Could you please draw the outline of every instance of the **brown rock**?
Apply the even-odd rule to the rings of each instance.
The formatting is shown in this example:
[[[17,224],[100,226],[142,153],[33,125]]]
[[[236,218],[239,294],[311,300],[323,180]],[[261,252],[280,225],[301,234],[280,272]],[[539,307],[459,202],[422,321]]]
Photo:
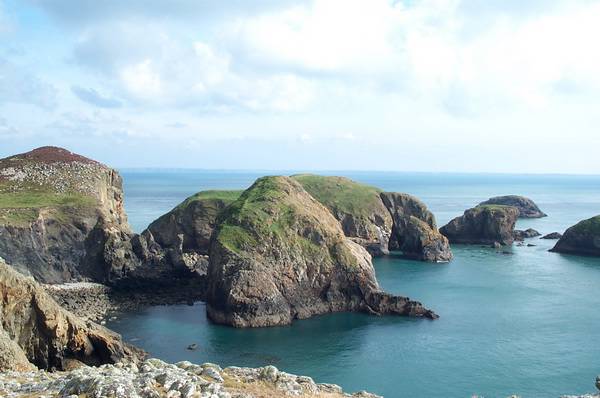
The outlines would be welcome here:
[[[451,243],[474,244],[482,244],[491,245],[497,242],[503,245],[509,245],[513,243],[514,239],[513,234],[515,225],[519,212],[515,207],[492,205],[481,205],[465,211],[464,215],[454,219],[440,229],[440,232],[448,238]]]

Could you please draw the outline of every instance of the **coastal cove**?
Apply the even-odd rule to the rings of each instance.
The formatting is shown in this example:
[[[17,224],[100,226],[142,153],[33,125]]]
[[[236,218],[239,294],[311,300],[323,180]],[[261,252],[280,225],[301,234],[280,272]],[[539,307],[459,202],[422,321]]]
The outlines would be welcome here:
[[[597,343],[600,319],[594,315],[600,304],[600,297],[594,293],[600,281],[600,259],[548,253],[556,241],[534,239],[526,241],[537,246],[513,246],[508,254],[489,248],[453,245],[454,259],[450,264],[430,264],[402,259],[392,256],[374,259],[378,280],[384,290],[416,298],[442,316],[436,322],[392,317],[372,317],[362,314],[333,314],[296,322],[288,327],[242,330],[211,324],[206,318],[202,302],[191,306],[154,307],[121,316],[107,325],[129,341],[168,361],[216,362],[225,365],[260,366],[271,363],[285,371],[312,376],[317,380],[338,383],[348,390],[364,389],[390,397],[409,396],[454,397],[478,394],[490,397],[518,394],[523,397],[554,396],[594,391],[592,383],[599,370],[600,347]],[[533,176],[334,172],[341,175],[391,191],[406,192],[417,196],[427,204],[442,225],[468,208],[492,196],[511,193],[530,196],[550,217],[518,221],[518,229],[535,228],[544,234],[565,229],[579,220],[597,214],[600,207],[600,176]],[[160,171],[123,170],[125,205],[132,227],[138,232],[188,196],[200,190],[245,188],[266,172]],[[198,350],[190,351],[185,348],[192,343],[198,344]]]

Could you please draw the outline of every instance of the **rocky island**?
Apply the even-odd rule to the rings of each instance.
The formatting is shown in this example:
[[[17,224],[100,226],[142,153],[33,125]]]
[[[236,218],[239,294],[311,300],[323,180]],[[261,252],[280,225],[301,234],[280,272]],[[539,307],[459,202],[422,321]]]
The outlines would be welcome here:
[[[600,216],[596,216],[589,219],[584,220],[569,228],[565,232],[555,245],[551,250],[553,252],[593,256],[600,256]]]
[[[440,232],[448,238],[451,243],[468,244],[479,244],[492,245],[496,244],[505,245],[509,245],[513,243],[514,239],[514,230],[517,219],[519,215],[519,210],[513,206],[495,205],[480,205],[474,208],[466,210],[463,215],[452,220],[446,225],[441,228]]]
[[[491,198],[479,204],[482,205],[498,205],[509,206],[517,208],[519,212],[519,218],[540,218],[548,216],[543,212],[540,209],[534,201],[526,197],[515,195],[507,195],[505,196],[500,196]]]

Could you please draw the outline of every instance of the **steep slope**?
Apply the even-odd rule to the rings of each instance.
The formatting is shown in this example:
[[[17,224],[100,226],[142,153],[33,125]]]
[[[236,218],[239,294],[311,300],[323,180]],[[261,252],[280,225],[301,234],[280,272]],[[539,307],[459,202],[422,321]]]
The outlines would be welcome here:
[[[575,225],[567,229],[551,251],[560,253],[584,255],[595,256],[600,256],[600,215],[581,221]]]
[[[345,235],[363,246],[373,255],[388,254],[388,244],[392,229],[392,218],[379,197],[380,190],[374,187],[358,183],[344,177],[324,176],[306,174],[292,176],[292,178],[300,183],[307,192],[330,210],[330,211],[341,224]]]
[[[427,209],[426,205],[416,198],[408,194],[389,192],[385,192],[380,194],[384,204],[391,214],[393,221],[393,227],[389,245],[390,250],[401,250],[405,256],[419,260],[435,262],[446,262],[451,260],[453,256],[447,238],[438,231],[434,215]]]
[[[334,311],[362,311],[431,317],[436,315],[407,298],[390,296],[380,291],[369,255],[362,247],[345,237],[339,223],[326,208],[303,189],[302,185],[289,177],[263,177],[258,180],[226,209],[212,239],[208,274],[209,284],[207,303],[207,314],[214,321],[239,327],[253,327],[289,324],[294,320]]]
[[[124,258],[126,250],[117,251],[124,245],[127,250],[131,233],[123,207],[122,179],[116,171],[97,162],[57,147],[42,147],[29,152],[0,160],[0,255],[23,273],[32,275],[39,281],[51,283],[87,278],[104,279],[114,266],[119,271],[128,265],[129,260]],[[113,246],[108,256],[104,249],[106,243]]]
[[[108,363],[114,363],[126,357],[135,357],[136,353],[133,349],[124,345],[118,335],[96,324],[83,321],[61,308],[45,291],[39,284],[17,272],[0,259],[0,370],[28,369],[29,362],[43,369],[64,369],[70,359],[93,365]]]

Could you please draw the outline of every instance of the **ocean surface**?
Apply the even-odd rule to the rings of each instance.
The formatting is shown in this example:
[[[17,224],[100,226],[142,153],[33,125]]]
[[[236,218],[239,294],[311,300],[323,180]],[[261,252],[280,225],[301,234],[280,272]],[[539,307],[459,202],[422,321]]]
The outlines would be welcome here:
[[[378,279],[383,289],[419,300],[439,314],[441,319],[435,321],[390,317],[375,317],[362,314],[333,314],[295,322],[292,326],[242,330],[211,324],[206,318],[203,304],[153,307],[120,316],[108,326],[123,334],[125,339],[168,361],[216,362],[222,365],[260,366],[272,364],[288,372],[312,376],[316,381],[340,384],[347,391],[367,390],[388,397],[506,397],[514,393],[523,397],[550,397],[595,391],[594,381],[600,370],[600,259],[556,254],[546,251],[556,242],[536,239],[527,241],[537,246],[512,248],[509,255],[477,246],[452,246],[455,258],[450,264],[421,263],[391,256],[374,260]],[[520,194],[534,199],[550,217],[519,221],[517,228],[535,228],[542,233],[561,232],[578,221],[600,213],[600,176],[561,176],[348,172],[329,172],[392,191],[406,192],[418,196],[435,214],[440,226],[488,197],[505,194]],[[186,170],[122,170],[125,188],[125,205],[133,228],[139,232],[155,219],[197,191],[218,188],[246,188],[260,175],[275,173]],[[198,350],[189,352],[186,348],[191,343],[199,344]]]

